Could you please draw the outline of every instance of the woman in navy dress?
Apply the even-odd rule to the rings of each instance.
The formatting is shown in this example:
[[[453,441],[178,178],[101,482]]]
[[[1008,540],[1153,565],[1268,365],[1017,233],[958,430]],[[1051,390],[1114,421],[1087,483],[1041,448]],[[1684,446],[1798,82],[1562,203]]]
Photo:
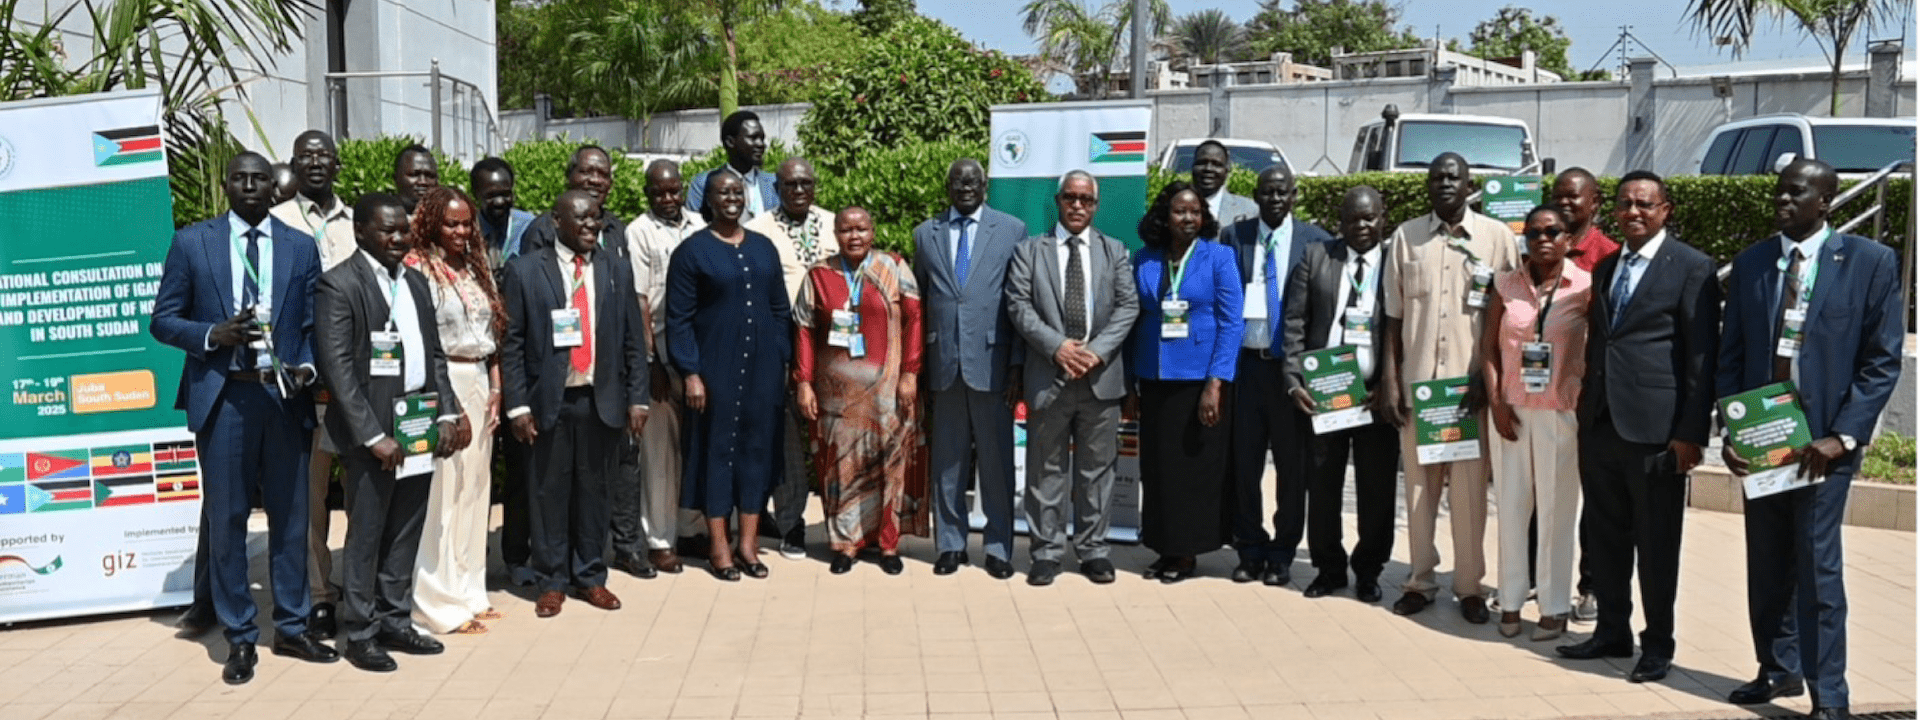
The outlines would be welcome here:
[[[776,249],[767,237],[740,227],[746,205],[745,186],[737,174],[718,171],[708,176],[703,212],[710,224],[681,243],[672,254],[667,276],[666,327],[669,359],[685,380],[683,507],[703,512],[708,517],[711,570],[720,580],[737,581],[743,572],[757,578],[767,577],[767,566],[758,562],[758,523],[779,470],[781,421],[787,396],[785,378],[792,351],[790,306]],[[737,512],[740,520],[737,548],[729,548],[727,519]]]

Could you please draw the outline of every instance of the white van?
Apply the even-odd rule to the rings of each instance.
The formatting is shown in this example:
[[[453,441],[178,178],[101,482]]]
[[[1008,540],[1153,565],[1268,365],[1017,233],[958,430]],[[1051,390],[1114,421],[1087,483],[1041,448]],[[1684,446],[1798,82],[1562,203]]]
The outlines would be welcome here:
[[[1915,157],[1915,118],[1845,118],[1815,117],[1798,114],[1771,114],[1729,122],[1717,127],[1695,153],[1690,167],[1704,175],[1772,174],[1781,166],[1783,155],[1802,156],[1826,161],[1843,175],[1865,175],[1900,160],[1912,161]]]
[[[1424,172],[1435,157],[1449,151],[1461,154],[1474,170],[1513,174],[1551,171],[1551,160],[1543,162],[1536,157],[1529,126],[1524,121],[1492,116],[1437,114],[1400,114],[1396,105],[1387,105],[1379,120],[1364,125],[1357,132],[1347,172],[1387,171],[1392,172]]]

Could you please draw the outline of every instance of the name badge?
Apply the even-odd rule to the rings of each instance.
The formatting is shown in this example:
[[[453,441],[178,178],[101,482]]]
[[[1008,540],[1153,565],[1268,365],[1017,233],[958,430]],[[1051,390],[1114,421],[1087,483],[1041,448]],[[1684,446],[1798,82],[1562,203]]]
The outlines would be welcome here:
[[[1484,264],[1476,263],[1472,267],[1472,277],[1467,299],[1467,306],[1474,308],[1485,308],[1487,303],[1487,294],[1493,279],[1493,270]]]
[[[1806,313],[1804,308],[1785,310],[1784,317],[1784,326],[1776,350],[1776,356],[1795,359],[1801,346],[1804,335],[1804,323],[1806,319]]]
[[[850,357],[859,358],[864,356],[864,337],[859,331],[859,313],[847,310],[834,310],[832,316],[828,336],[828,346],[847,348]]]
[[[1543,342],[1523,342],[1521,346],[1521,377],[1525,391],[1529,393],[1541,393],[1546,391],[1551,378],[1551,370],[1553,349],[1551,343]]]
[[[553,346],[557,348],[569,348],[584,345],[581,314],[578,308],[551,309],[551,320],[553,331]]]
[[[1342,323],[1344,344],[1359,346],[1371,346],[1373,315],[1372,310],[1356,307],[1345,309]]]
[[[263,354],[269,351],[267,336],[273,332],[273,327],[271,322],[272,312],[271,306],[264,301],[253,306],[255,322],[262,333],[262,338],[249,342],[249,347],[257,353]]]
[[[1162,329],[1161,334],[1163,339],[1176,339],[1189,337],[1190,328],[1188,314],[1189,303],[1183,300],[1166,300],[1161,302],[1162,316]]]
[[[394,331],[376,331],[371,333],[371,349],[369,375],[375,377],[397,377],[402,374],[404,353],[400,332]]]
[[[1267,295],[1266,286],[1264,282],[1247,284],[1243,300],[1243,319],[1250,320],[1268,320]]]

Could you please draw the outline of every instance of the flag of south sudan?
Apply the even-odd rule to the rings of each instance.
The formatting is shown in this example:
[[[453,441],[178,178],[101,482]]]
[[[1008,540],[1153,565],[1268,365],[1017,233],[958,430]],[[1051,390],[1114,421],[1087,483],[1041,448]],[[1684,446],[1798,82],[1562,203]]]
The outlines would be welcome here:
[[[108,130],[98,130],[93,133],[93,149],[96,166],[110,166],[162,160],[164,143],[158,126],[151,125]]]

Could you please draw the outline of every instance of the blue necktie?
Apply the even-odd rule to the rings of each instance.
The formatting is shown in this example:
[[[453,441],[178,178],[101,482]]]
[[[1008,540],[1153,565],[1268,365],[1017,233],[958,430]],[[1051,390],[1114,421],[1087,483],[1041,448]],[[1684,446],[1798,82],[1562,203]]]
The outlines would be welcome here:
[[[258,243],[261,233],[255,229],[250,229],[244,234],[247,240],[246,253],[246,262],[248,266],[243,274],[242,308],[254,305],[258,300],[260,291],[256,277],[259,265],[259,247]]]
[[[1265,276],[1266,305],[1267,309],[1268,349],[1280,344],[1279,334],[1273,330],[1283,327],[1282,322],[1278,290],[1277,251],[1269,242],[1271,235],[1260,240],[1268,246],[1267,262],[1263,272]]]
[[[973,222],[973,218],[962,216],[959,220],[959,238],[954,265],[957,282],[962,288],[966,285],[970,268],[970,227]]]
[[[1617,326],[1621,316],[1630,299],[1630,289],[1629,280],[1632,270],[1640,260],[1638,253],[1624,252],[1621,257],[1621,264],[1616,273],[1616,278],[1612,291],[1612,306],[1610,310],[1610,325]]]

